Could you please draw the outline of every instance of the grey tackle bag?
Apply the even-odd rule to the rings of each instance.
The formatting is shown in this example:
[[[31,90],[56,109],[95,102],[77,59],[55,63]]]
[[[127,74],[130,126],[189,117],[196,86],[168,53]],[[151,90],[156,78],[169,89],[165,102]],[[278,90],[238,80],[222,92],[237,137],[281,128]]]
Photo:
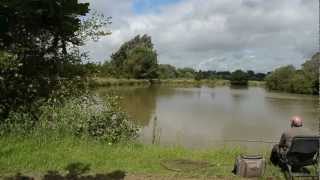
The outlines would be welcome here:
[[[241,155],[237,157],[236,160],[234,168],[233,173],[242,177],[249,177],[247,178],[254,177],[259,177],[263,176],[266,166],[266,162],[262,155]]]

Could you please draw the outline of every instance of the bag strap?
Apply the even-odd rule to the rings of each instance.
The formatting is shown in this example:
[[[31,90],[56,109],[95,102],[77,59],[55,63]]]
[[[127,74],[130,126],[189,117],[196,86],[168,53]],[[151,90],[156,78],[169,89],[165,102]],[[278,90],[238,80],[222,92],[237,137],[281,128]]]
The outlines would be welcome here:
[[[261,159],[264,157],[261,155],[241,155],[241,158],[246,159]]]

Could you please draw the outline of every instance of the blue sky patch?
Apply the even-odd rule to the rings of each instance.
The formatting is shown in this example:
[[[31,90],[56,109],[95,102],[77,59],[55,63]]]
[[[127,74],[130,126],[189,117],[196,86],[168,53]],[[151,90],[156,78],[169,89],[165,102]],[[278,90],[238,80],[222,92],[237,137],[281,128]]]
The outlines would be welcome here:
[[[159,12],[159,9],[163,6],[164,6],[176,3],[180,1],[181,0],[134,0],[133,7],[133,11],[137,14],[151,13],[155,13]]]

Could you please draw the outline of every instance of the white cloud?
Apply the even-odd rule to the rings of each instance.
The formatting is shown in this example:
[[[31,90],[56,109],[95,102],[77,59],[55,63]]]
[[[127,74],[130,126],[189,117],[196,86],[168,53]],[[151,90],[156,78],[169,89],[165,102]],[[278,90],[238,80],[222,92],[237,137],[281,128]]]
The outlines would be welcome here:
[[[89,43],[85,48],[90,51],[91,57],[98,62],[109,58],[110,54],[118,49],[122,43],[132,38],[138,34],[147,34],[151,35],[156,48],[159,54],[159,62],[172,64],[181,67],[187,66],[194,67],[199,67],[203,69],[222,70],[233,70],[237,68],[250,69],[258,71],[268,71],[281,65],[290,64],[299,65],[307,58],[316,52],[318,31],[318,0],[267,0],[187,0],[160,8],[160,12],[135,15],[132,10],[132,0],[91,0],[92,8],[96,8],[105,14],[113,17],[112,35],[104,38],[99,43]]]

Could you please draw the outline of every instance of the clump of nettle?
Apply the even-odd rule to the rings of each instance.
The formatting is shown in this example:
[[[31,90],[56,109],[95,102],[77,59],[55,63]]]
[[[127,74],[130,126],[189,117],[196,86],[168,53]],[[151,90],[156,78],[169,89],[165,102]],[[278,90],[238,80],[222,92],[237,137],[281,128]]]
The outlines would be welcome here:
[[[6,122],[1,125],[0,130],[3,134],[9,133],[26,134],[37,134],[41,135],[41,132],[64,135],[72,135],[76,137],[85,138],[89,137],[111,143],[116,143],[133,139],[137,137],[138,129],[129,118],[126,112],[122,110],[118,104],[119,100],[119,96],[108,96],[106,100],[102,100],[97,97],[87,96],[70,98],[62,103],[52,102],[47,103],[41,107],[41,114],[37,122],[32,121],[32,117],[27,113],[12,113],[6,121]]]
[[[56,106],[47,106],[43,107],[43,111],[41,124],[41,128],[50,129],[69,132],[77,136],[88,136],[114,143],[134,138],[137,136],[138,128],[129,119],[127,113],[122,110],[118,104],[119,97],[115,96],[108,96],[105,102],[97,97],[83,96],[85,97],[71,99],[62,106],[64,107]]]

